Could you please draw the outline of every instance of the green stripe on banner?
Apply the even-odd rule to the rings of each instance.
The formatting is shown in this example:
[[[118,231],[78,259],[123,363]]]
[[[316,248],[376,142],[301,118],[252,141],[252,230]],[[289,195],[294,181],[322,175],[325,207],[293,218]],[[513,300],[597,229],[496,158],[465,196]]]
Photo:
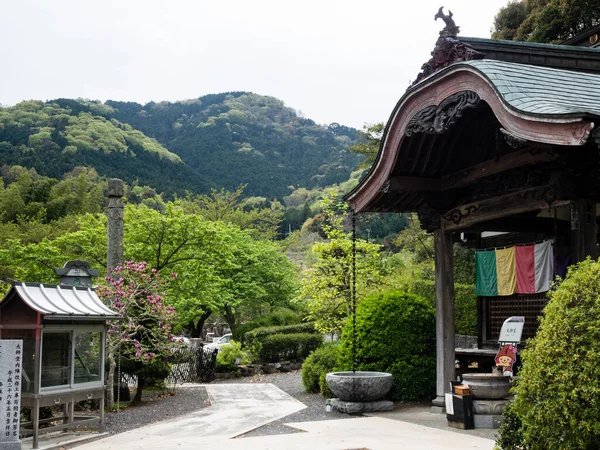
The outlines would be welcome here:
[[[481,252],[476,252],[476,292],[477,296],[498,296],[496,264],[496,251],[483,251]]]

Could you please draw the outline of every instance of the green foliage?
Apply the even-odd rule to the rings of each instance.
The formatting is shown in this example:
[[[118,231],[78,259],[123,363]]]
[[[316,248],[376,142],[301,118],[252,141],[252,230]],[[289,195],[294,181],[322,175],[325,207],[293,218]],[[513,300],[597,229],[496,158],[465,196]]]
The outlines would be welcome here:
[[[93,168],[100,176],[117,177],[130,181],[138,180],[144,184],[160,185],[161,190],[171,193],[177,190],[182,194],[188,189],[198,192],[208,189],[209,183],[184,164],[179,156],[169,151],[154,139],[148,137],[138,130],[109,116],[113,110],[99,103],[57,100],[49,102],[33,101],[19,103],[12,107],[0,108],[0,150],[5,164],[34,168],[39,174],[57,179],[79,166]]]
[[[321,346],[323,342],[323,338],[321,334],[307,333],[295,333],[291,334],[273,334],[268,336],[263,339],[259,355],[262,361],[273,362],[305,358],[313,351]]]
[[[365,124],[360,134],[363,139],[363,142],[357,143],[350,147],[350,151],[363,155],[365,158],[359,167],[366,168],[370,168],[373,163],[374,163],[379,150],[382,136],[386,125],[382,122],[373,124]]]
[[[245,365],[251,363],[250,355],[242,349],[241,343],[234,341],[230,341],[230,343],[221,347],[217,354],[216,362],[218,367],[230,370],[235,370],[238,365]]]
[[[166,362],[160,359],[155,359],[150,362],[143,362],[138,360],[126,358],[121,358],[121,371],[126,374],[133,375],[144,379],[144,386],[156,385],[160,386],[164,384],[164,380],[170,375],[170,367]]]
[[[496,436],[495,450],[528,450],[530,447],[525,445],[523,439],[522,422],[513,409],[513,402],[507,404],[502,415],[502,423]]]
[[[524,444],[533,449],[560,450],[600,448],[600,345],[598,333],[600,325],[600,262],[588,259],[571,268],[565,280],[553,291],[549,293],[550,300],[546,307],[536,336],[529,341],[522,353],[523,364],[519,374],[521,379],[515,389],[514,412],[522,422]]]
[[[296,334],[300,333],[307,334],[314,334],[318,333],[313,322],[308,322],[306,323],[300,323],[291,325],[281,326],[260,327],[250,331],[244,335],[245,343],[246,347],[250,348],[253,353],[259,355],[263,341],[270,336],[277,334]]]
[[[245,342],[245,334],[258,328],[289,325],[299,323],[301,319],[297,313],[289,308],[279,307],[272,312],[256,318],[251,321],[237,327],[233,334],[234,339],[241,342]]]
[[[264,198],[253,197],[244,199],[241,198],[246,185],[238,187],[235,191],[229,192],[223,189],[218,191],[213,188],[210,195],[201,195],[188,197],[189,202],[184,203],[188,211],[196,213],[211,221],[221,221],[238,226],[242,229],[247,231],[256,239],[262,239],[273,240],[277,237],[280,224],[284,216],[283,205],[275,201],[269,202]]]
[[[494,27],[492,35],[493,39],[510,39],[522,41],[552,43],[558,43],[600,23],[600,3],[596,1],[583,2],[579,0],[523,0],[519,1],[513,1],[499,11],[495,18]]]
[[[394,380],[391,395],[394,400],[413,400],[434,394],[436,377],[435,314],[433,308],[424,300],[419,297],[401,292],[391,292],[369,295],[359,303],[356,312],[356,370],[391,372]],[[343,331],[338,364],[338,370],[353,370],[353,320],[349,317]]]
[[[474,285],[454,283],[454,308],[455,328],[456,334],[473,335],[477,335],[477,297]],[[407,292],[426,299],[434,309],[436,305],[435,286],[435,282],[416,278],[412,280],[406,287]]]
[[[336,202],[336,198],[334,194],[323,200],[322,205],[325,212],[322,225],[322,229],[328,238],[328,242],[316,242],[311,249],[317,260],[305,271],[298,301],[305,303],[309,311],[308,317],[316,322],[317,329],[325,333],[339,331],[349,313],[351,304],[353,245],[356,251],[356,286],[357,298],[380,287],[383,282],[384,269],[379,253],[380,245],[368,243],[361,239],[356,239],[354,245],[349,234],[343,227],[347,205]]]
[[[336,124],[322,126],[309,119],[302,118],[278,99],[245,92],[214,94],[183,102],[168,102],[141,104],[110,101],[106,103],[114,109],[108,116],[130,125],[156,140],[183,159],[196,174],[210,181],[214,185],[233,192],[241,183],[247,183],[247,193],[252,196],[280,199],[289,194],[289,185],[310,188],[344,182],[361,159],[359,155],[349,153],[348,147],[359,140],[358,130]]]
[[[307,392],[317,393],[321,391],[320,381],[321,377],[329,372],[332,372],[337,362],[338,354],[338,345],[325,345],[318,348],[307,357],[302,366],[301,376],[304,387]]]

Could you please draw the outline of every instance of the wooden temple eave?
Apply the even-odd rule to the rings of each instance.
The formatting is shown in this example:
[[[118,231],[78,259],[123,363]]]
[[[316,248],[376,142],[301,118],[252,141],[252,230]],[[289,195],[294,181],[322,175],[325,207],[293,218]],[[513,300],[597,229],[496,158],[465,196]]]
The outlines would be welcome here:
[[[558,153],[549,148],[529,148],[511,153],[462,169],[439,178],[400,176],[390,177],[389,192],[449,191],[449,190],[467,186],[481,179],[521,167],[554,161],[558,159]]]
[[[553,162],[557,158],[552,148],[579,147],[586,144],[595,123],[583,116],[567,115],[552,117],[526,114],[515,110],[504,102],[488,78],[470,66],[457,64],[431,76],[409,90],[397,104],[388,123],[377,160],[367,176],[346,198],[355,212],[382,210],[402,212],[414,211],[415,203],[409,204],[395,202],[393,210],[388,200],[403,192],[442,192],[470,185],[492,175],[510,171],[516,168]],[[420,115],[430,120],[445,102],[457,98],[451,108],[460,109],[460,95],[472,99],[474,94],[480,104],[489,109],[504,133],[525,147],[512,152],[448,173],[449,163],[452,159],[453,154],[443,153],[444,160],[435,157],[434,149],[444,149],[451,153],[457,145],[455,141],[458,135],[467,135],[472,131],[465,127],[466,121],[461,118],[462,111],[446,128],[435,121],[420,128],[414,122]],[[399,166],[400,155],[406,155],[408,147],[412,156]],[[457,111],[441,111],[442,121]],[[440,177],[426,176],[436,167]],[[460,133],[450,133],[453,127],[460,128]],[[400,176],[398,167],[403,168]]]

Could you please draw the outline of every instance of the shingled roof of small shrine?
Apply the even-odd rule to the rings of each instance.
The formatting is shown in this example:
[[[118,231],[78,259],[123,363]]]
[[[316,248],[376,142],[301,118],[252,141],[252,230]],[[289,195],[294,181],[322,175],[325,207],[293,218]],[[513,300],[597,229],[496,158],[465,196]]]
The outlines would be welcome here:
[[[431,80],[443,76],[452,70],[464,70],[466,66],[475,70],[488,79],[508,107],[516,111],[529,115],[557,118],[557,116],[566,117],[579,117],[600,116],[600,75],[530,65],[483,59],[463,62],[454,64],[443,69],[423,81]]]
[[[24,302],[34,310],[46,316],[66,317],[75,318],[100,318],[109,319],[120,318],[120,316],[103,304],[93,289],[80,287],[69,286],[51,285],[36,283],[22,283],[15,283],[13,287]]]

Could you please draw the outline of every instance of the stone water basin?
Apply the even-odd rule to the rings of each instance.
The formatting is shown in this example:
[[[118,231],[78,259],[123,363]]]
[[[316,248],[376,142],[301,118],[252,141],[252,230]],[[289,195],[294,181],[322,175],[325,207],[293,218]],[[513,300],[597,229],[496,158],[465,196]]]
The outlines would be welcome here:
[[[475,399],[502,399],[509,396],[509,392],[511,385],[511,379],[509,376],[499,375],[488,373],[466,373],[462,375],[463,383],[469,386]]]
[[[349,371],[347,372],[334,372],[326,374],[326,382],[333,394],[340,399],[347,402],[371,402],[382,398],[388,393],[392,386],[392,374],[383,372],[356,371],[356,372]]]

